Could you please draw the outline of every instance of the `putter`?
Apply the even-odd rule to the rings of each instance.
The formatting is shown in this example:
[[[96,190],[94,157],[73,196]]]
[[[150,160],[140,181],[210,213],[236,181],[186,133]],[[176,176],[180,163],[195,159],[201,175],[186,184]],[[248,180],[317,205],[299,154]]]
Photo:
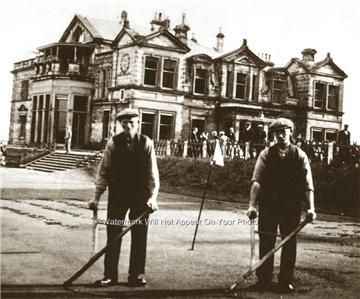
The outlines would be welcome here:
[[[115,242],[120,239],[128,232],[139,222],[148,215],[153,212],[153,210],[149,208],[148,208],[137,218],[128,226],[120,233],[114,238],[104,247],[88,260],[88,262],[79,270],[67,280],[63,283],[63,287],[66,288],[72,285],[73,282],[78,278],[97,261],[114,243]]]
[[[237,281],[232,285],[230,287],[230,291],[232,291],[236,288],[242,283],[253,273],[267,260],[286,243],[295,235],[309,223],[312,221],[312,217],[308,215],[295,229],[280,242],[271,250],[260,260],[251,268]]]
[[[249,269],[252,269],[255,259],[255,222],[253,218],[251,221],[250,227],[250,231],[251,249],[250,261],[250,265]]]
[[[93,219],[92,234],[92,255],[93,255],[97,252],[98,244],[98,209],[94,209],[93,212],[93,216],[92,221]]]

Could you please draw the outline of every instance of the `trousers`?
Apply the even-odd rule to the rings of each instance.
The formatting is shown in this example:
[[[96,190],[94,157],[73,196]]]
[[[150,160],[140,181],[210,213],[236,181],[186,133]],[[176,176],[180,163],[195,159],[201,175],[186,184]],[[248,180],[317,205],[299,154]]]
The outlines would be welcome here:
[[[299,225],[301,216],[301,208],[298,204],[292,205],[288,203],[284,204],[275,201],[270,204],[262,205],[260,203],[259,212],[259,221],[258,225],[260,242],[259,247],[259,253],[260,259],[275,247],[276,235],[279,227],[281,235],[286,236],[294,230]],[[278,276],[279,283],[291,283],[293,278],[296,260],[297,239],[295,234],[281,249],[280,268],[280,272]],[[259,280],[268,282],[272,280],[272,276],[274,265],[274,255],[272,255],[262,266],[257,269],[256,274]]]
[[[147,244],[147,229],[148,231],[147,221],[148,217],[144,217],[142,221],[137,223],[131,230],[131,247],[130,252],[129,275],[134,276],[141,274],[145,274],[146,250]],[[116,205],[109,203],[108,208],[108,218],[109,222],[107,226],[107,243],[111,242],[114,238],[122,232],[123,228],[120,224],[124,224],[124,220],[127,212],[129,209],[129,218],[130,222],[140,216],[144,212],[147,207],[145,203],[128,204],[124,203]],[[117,281],[118,277],[118,265],[122,240],[120,239],[113,244],[105,253],[104,266],[104,277]]]

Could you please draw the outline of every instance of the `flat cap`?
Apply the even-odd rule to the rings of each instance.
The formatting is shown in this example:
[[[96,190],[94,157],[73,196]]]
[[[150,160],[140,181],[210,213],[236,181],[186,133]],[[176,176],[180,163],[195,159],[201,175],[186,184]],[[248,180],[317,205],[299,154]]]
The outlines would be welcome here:
[[[280,129],[289,128],[293,130],[294,126],[293,122],[291,120],[284,118],[279,118],[273,122],[269,127],[269,130],[272,131],[276,131]]]
[[[139,115],[139,113],[137,109],[127,108],[118,113],[116,117],[117,120],[120,121],[126,118],[138,117]]]

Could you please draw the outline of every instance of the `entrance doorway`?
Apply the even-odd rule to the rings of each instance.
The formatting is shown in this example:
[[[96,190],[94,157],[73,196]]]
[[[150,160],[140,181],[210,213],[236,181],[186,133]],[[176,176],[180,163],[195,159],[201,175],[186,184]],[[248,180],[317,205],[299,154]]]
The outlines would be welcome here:
[[[55,137],[56,143],[58,143],[62,144],[66,141],[64,141],[66,125],[67,109],[67,98],[56,98],[55,109]]]
[[[72,145],[75,147],[80,147],[84,145],[85,137],[85,130],[87,113],[88,101],[88,97],[84,96],[74,96],[74,107],[73,111],[72,132]]]

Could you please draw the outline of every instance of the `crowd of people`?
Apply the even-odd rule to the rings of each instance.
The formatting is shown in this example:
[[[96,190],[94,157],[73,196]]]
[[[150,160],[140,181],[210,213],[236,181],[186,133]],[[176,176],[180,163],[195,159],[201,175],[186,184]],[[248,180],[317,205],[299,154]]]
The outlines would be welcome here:
[[[227,131],[223,130],[219,131],[213,130],[210,134],[206,131],[199,132],[197,127],[193,128],[190,138],[188,154],[190,157],[197,158],[202,156],[203,152],[203,145],[206,141],[207,155],[212,157],[215,147],[216,140],[218,140],[225,158],[232,159],[238,159],[245,158],[248,151],[248,158],[257,158],[260,153],[266,146],[271,146],[274,142],[274,136],[265,132],[263,124],[259,123],[255,126],[250,122],[246,122],[244,130],[241,131],[238,139],[232,126]],[[344,125],[344,129],[340,131],[334,143],[333,151],[334,162],[338,164],[351,164],[358,163],[360,159],[360,155],[359,148],[356,144],[352,146],[350,140],[350,133],[348,129],[348,125]],[[291,142],[296,145],[304,151],[312,162],[323,162],[327,161],[328,155],[328,146],[330,141],[305,140],[299,132],[295,138],[291,137]]]
[[[213,130],[210,134],[206,130],[200,133],[197,127],[194,127],[191,134],[189,148],[190,150],[189,155],[193,157],[199,157],[201,154],[202,143],[206,142],[208,155],[211,156],[214,151],[216,140],[218,140],[224,154],[227,158],[243,158],[245,154],[245,144],[248,143],[250,147],[249,152],[251,158],[255,158],[267,144],[267,135],[262,124],[257,124],[256,129],[253,129],[251,122],[246,122],[244,131],[240,135],[240,141],[236,136],[234,128],[230,127],[227,131],[222,130],[220,131]]]

